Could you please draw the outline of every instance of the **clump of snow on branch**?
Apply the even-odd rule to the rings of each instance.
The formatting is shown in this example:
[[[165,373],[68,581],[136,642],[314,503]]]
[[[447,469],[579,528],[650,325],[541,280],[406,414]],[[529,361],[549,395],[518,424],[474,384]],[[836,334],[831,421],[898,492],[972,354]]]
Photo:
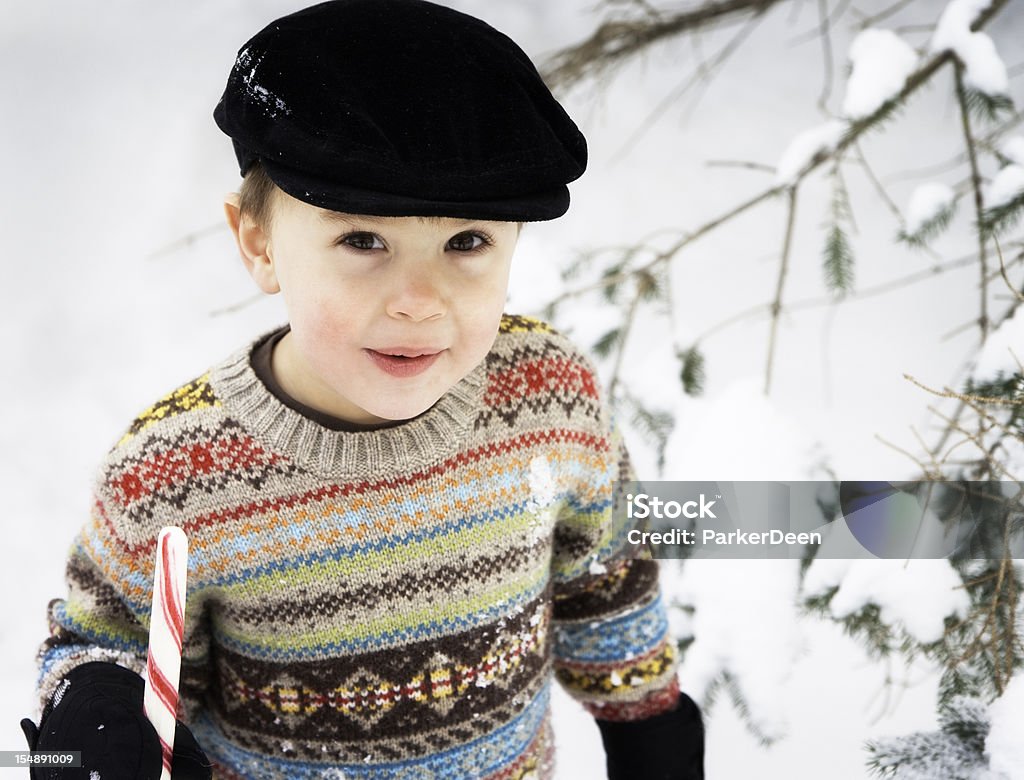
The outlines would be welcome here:
[[[694,607],[683,630],[674,626],[674,635],[696,637],[686,652],[681,672],[682,687],[700,700],[726,673],[742,693],[746,721],[759,735],[772,741],[785,735],[789,720],[785,693],[805,639],[794,606],[799,586],[799,561],[787,560],[713,560],[689,559],[678,568],[676,562],[663,561],[663,585],[668,602]],[[675,409],[676,425],[666,447],[666,474],[685,475],[687,479],[742,480],[796,480],[813,478],[816,452],[810,437],[763,394],[758,379],[737,380],[714,398],[681,398]]]
[[[1012,136],[1004,141],[999,149],[1002,155],[1018,165],[1024,166],[1024,136]]]
[[[804,168],[820,153],[829,153],[834,150],[841,139],[847,126],[844,122],[833,120],[806,130],[794,137],[780,158],[776,168],[775,185],[792,184]]]
[[[1001,696],[991,704],[989,709],[990,729],[985,744],[985,751],[993,771],[1002,773],[1010,780],[1024,780],[1024,674],[1018,673],[1009,683]]]
[[[679,573],[673,572],[663,579],[667,598],[679,604],[696,605],[688,627],[696,639],[687,650],[681,672],[682,687],[701,700],[724,672],[729,675],[742,693],[750,725],[764,738],[774,740],[785,736],[789,720],[784,704],[786,688],[803,642],[803,636],[794,606],[798,588],[799,562],[792,560],[720,560],[692,559],[686,561]]]
[[[1021,371],[1018,361],[1024,362],[1024,315],[1020,306],[1009,319],[1004,320],[996,330],[990,333],[979,354],[971,376],[977,381],[997,379],[1001,376],[1008,376]]]
[[[929,48],[934,54],[951,49],[965,65],[964,81],[967,86],[992,96],[1007,95],[1009,90],[1009,80],[1005,64],[1000,57],[991,38],[984,33],[971,31],[970,26],[990,4],[990,0],[952,0],[943,11],[931,40]]]
[[[903,780],[1011,780],[1007,775],[991,770],[982,752],[983,740],[989,731],[988,709],[979,699],[969,696],[953,696],[938,711],[940,729],[936,731],[911,733],[899,737],[870,740],[871,761],[878,775]]]
[[[763,393],[759,379],[749,378],[736,381],[715,397],[695,399],[684,397],[678,400],[674,415],[676,425],[666,444],[664,473],[668,475],[684,475],[691,480],[798,480],[814,478],[815,444],[797,423],[782,413]]]
[[[849,55],[852,67],[841,112],[852,120],[869,116],[898,94],[917,65],[918,57],[913,48],[892,31],[880,29],[866,29],[856,37],[850,47]]]
[[[1024,191],[1024,165],[1014,163],[1001,168],[993,179],[985,194],[985,204],[987,208],[995,208],[1011,202]]]
[[[971,605],[959,575],[946,559],[930,560],[881,560],[815,559],[807,570],[803,585],[803,595],[809,598],[824,595],[833,588],[839,588],[828,603],[832,614],[837,620],[852,616],[868,605],[879,606],[882,623],[902,626],[911,637],[924,644],[936,642],[944,636],[944,619],[951,616],[965,617]]]
[[[912,236],[918,233],[924,226],[952,208],[955,198],[955,191],[946,184],[935,182],[930,182],[917,186],[911,195],[906,215],[906,233]]]

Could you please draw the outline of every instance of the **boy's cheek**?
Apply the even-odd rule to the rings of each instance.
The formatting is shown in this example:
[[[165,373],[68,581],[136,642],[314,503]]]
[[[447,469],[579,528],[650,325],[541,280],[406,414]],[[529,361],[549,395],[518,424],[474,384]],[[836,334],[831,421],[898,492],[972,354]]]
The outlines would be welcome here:
[[[354,336],[354,330],[347,316],[350,312],[346,311],[346,307],[332,306],[326,301],[317,301],[311,313],[298,325],[304,331],[303,340],[310,350],[329,350],[333,347],[341,344],[350,342]],[[293,330],[297,326],[293,322]]]
[[[483,359],[493,346],[498,334],[504,305],[496,307],[492,304],[487,311],[481,311],[468,328],[464,329],[464,335],[477,362]]]
[[[297,328],[328,332],[342,330],[357,316],[358,299],[353,300],[351,296],[340,296],[321,281],[310,279],[298,285],[282,286],[285,304],[293,330]]]

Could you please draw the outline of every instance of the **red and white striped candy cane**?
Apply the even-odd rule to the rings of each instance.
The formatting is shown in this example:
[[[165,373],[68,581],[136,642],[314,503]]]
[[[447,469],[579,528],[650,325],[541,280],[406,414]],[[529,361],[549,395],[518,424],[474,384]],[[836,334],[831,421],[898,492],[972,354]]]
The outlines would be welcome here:
[[[144,696],[144,711],[159,735],[162,751],[162,767],[161,780],[170,780],[174,740],[183,637],[188,545],[187,537],[180,528],[168,526],[162,529],[158,538],[147,664],[147,677]]]

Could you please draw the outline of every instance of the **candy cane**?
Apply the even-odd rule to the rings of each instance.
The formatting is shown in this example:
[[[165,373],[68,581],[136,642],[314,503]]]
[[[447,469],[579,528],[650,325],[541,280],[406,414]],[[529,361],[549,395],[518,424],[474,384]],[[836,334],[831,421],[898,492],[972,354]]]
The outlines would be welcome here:
[[[176,527],[164,527],[158,537],[147,664],[147,677],[144,696],[144,711],[158,734],[162,750],[162,767],[161,780],[169,780],[173,752],[184,623],[185,590],[188,552],[188,541],[183,531]]]

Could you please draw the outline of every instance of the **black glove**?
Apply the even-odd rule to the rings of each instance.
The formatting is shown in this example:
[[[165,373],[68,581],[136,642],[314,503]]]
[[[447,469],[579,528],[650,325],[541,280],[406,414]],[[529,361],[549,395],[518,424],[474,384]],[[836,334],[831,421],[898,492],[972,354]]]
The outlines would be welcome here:
[[[158,780],[162,766],[162,755],[159,737],[143,711],[144,683],[139,675],[125,668],[106,662],[90,662],[74,668],[65,676],[44,711],[39,729],[30,719],[21,720],[21,726],[31,749],[41,751],[81,751],[82,766],[78,768],[32,767],[30,774],[32,780],[89,780],[90,775],[108,780]],[[172,769],[172,780],[211,780],[211,765],[189,729],[179,721],[176,728]]]
[[[704,780],[704,729],[699,707],[685,694],[681,693],[677,709],[638,721],[613,721],[597,720],[607,759],[607,772],[609,780]]]

